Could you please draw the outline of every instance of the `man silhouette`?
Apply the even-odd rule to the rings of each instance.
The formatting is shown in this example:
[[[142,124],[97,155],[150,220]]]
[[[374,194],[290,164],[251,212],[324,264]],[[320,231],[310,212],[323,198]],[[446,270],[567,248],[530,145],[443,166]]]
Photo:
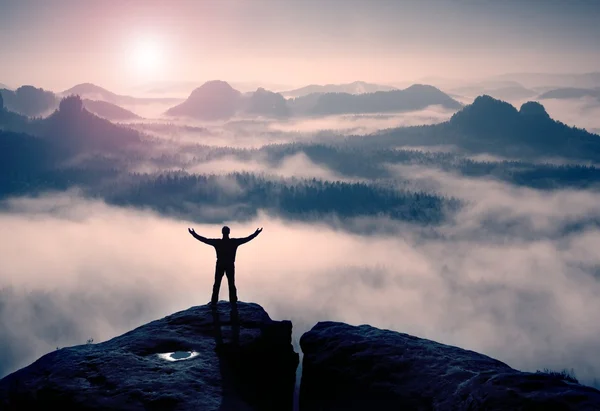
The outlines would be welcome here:
[[[237,293],[235,285],[235,260],[237,247],[252,240],[262,232],[262,228],[258,229],[248,237],[240,238],[229,238],[230,230],[226,225],[222,229],[223,238],[212,239],[206,238],[197,234],[193,228],[188,228],[188,232],[196,239],[206,244],[211,245],[215,248],[217,258],[215,272],[215,280],[210,303],[212,307],[216,307],[218,300],[220,287],[223,275],[227,276],[229,291],[229,299],[233,308],[237,301]]]

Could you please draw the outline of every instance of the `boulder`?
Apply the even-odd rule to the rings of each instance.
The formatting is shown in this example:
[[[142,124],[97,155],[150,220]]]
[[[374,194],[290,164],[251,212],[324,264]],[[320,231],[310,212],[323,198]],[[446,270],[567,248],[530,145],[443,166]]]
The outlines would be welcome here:
[[[367,325],[355,326],[333,322],[320,322],[301,337],[300,344],[304,354],[303,360],[299,402],[300,410],[547,410],[600,410],[600,391],[577,383],[560,375],[520,372],[497,360],[478,353],[393,331],[378,329]]]
[[[45,355],[32,364],[0,380],[0,410],[44,410],[52,408],[66,410],[279,410],[292,409],[298,354],[294,352],[291,342],[292,322],[271,320],[263,308],[256,304],[238,302],[238,311],[231,311],[229,303],[221,302],[215,311],[208,306],[197,306],[149,323],[105,342],[64,348]]]

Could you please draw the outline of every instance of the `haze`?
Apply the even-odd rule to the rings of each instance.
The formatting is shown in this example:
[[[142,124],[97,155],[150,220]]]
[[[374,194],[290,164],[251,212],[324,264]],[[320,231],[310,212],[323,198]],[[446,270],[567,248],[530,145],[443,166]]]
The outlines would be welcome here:
[[[596,45],[600,30],[596,23],[600,17],[600,9],[595,2],[586,0],[560,1],[509,0],[505,1],[384,1],[349,0],[342,3],[336,0],[296,0],[156,1],[0,0],[0,36],[3,40],[1,55],[0,78],[13,87],[29,83],[52,90],[64,90],[76,83],[92,82],[121,93],[141,83],[159,81],[200,83],[213,79],[270,84],[270,89],[283,89],[311,83],[341,83],[358,80],[402,84],[429,77],[476,78],[513,72],[590,72],[598,68],[600,55]]]

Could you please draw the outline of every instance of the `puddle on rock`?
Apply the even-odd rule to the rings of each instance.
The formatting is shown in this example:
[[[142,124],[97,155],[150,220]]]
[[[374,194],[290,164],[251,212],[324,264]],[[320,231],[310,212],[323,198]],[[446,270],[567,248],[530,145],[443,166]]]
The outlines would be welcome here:
[[[158,354],[159,358],[169,361],[177,361],[188,360],[195,357],[199,355],[199,353],[194,351],[175,351],[177,352],[164,353]]]

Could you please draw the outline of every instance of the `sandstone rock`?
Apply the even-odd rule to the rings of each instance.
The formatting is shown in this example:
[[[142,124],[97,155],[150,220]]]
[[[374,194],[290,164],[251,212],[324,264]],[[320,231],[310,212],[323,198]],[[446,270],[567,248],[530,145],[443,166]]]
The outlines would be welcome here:
[[[304,353],[302,380],[300,390],[300,411],[313,410],[600,410],[600,391],[547,374],[520,372],[497,360],[475,352],[396,332],[378,329],[367,325],[355,326],[333,322],[321,322],[301,337],[300,344]]]
[[[207,306],[197,306],[149,323],[106,342],[64,348],[45,355],[32,364],[0,380],[0,410],[46,410],[52,408],[63,410],[256,410],[291,410],[298,357],[291,344],[292,323],[288,321],[273,321],[259,304],[238,303],[237,320],[228,303],[221,302],[214,312]]]

